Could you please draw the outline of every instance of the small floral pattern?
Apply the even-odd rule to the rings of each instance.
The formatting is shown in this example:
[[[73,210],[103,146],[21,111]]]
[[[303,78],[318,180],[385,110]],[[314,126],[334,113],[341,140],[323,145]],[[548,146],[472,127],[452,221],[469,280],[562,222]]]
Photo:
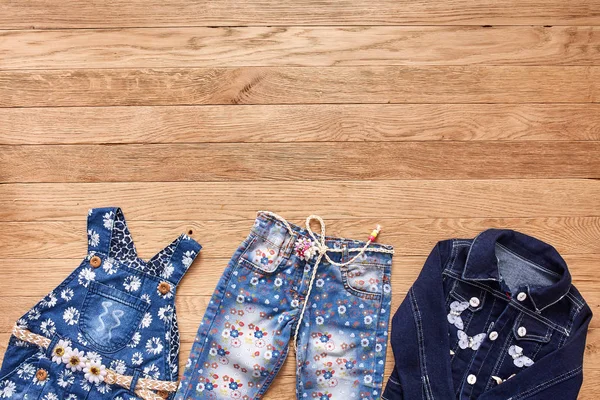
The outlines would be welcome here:
[[[6,362],[0,373],[0,399],[12,399],[77,400],[85,391],[87,400],[97,400],[109,398],[123,400],[137,399],[127,389],[104,382],[108,368],[124,375],[133,376],[135,370],[141,371],[143,377],[164,380],[177,380],[177,369],[179,350],[179,338],[174,306],[175,288],[201,248],[188,236],[182,235],[148,262],[137,257],[134,244],[120,209],[92,209],[88,215],[88,254],[74,273],[27,312],[17,322],[18,326],[54,340],[48,354],[41,351],[32,356],[32,351],[36,346],[12,337],[5,356]],[[110,334],[113,340],[123,340],[124,345],[117,351],[106,352],[100,345],[103,334]],[[167,279],[173,289],[168,296],[157,295],[157,284]],[[89,311],[86,303],[103,306],[109,311],[103,315]],[[89,261],[94,255],[101,259],[100,266],[92,266]],[[123,318],[125,306],[129,307],[128,318]],[[44,370],[48,376],[39,375],[39,370]],[[134,308],[127,305],[137,303]]]
[[[250,236],[235,253],[215,291],[214,296],[201,323],[176,399],[257,399],[280,368],[290,345],[289,337],[303,305],[315,260],[312,243],[304,236],[293,238],[284,226],[268,218],[259,216]],[[326,400],[333,399],[380,399],[384,367],[391,291],[383,290],[390,285],[391,254],[368,252],[345,269],[321,261],[304,316],[298,342],[298,398]],[[358,242],[339,240],[329,245],[361,247]],[[332,253],[333,260],[341,261],[339,253]]]

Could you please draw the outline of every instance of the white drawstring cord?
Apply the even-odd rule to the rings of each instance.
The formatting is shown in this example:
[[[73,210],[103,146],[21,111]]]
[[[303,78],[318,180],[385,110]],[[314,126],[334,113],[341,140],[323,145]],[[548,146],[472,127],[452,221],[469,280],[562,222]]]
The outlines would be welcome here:
[[[323,257],[331,264],[340,267],[346,266],[356,261],[361,256],[362,256],[377,236],[380,230],[379,226],[373,231],[365,245],[359,249],[341,249],[329,248],[326,244],[326,230],[324,221],[320,216],[314,215],[310,215],[306,220],[306,229],[313,240],[313,244],[317,249],[318,253],[312,273],[304,303],[294,334],[294,343],[296,353],[297,351],[297,345],[298,335],[314,283],[319,265]],[[358,253],[348,261],[343,263],[334,262],[327,253],[330,252],[343,252],[346,251],[358,251]],[[267,211],[260,211],[259,214],[261,213],[272,216],[282,222],[288,230],[291,235],[295,234],[292,227],[285,219],[277,214]],[[317,238],[310,226],[311,220],[317,220],[320,225],[320,238]],[[385,248],[373,248],[368,250],[372,252],[394,254],[394,250]]]

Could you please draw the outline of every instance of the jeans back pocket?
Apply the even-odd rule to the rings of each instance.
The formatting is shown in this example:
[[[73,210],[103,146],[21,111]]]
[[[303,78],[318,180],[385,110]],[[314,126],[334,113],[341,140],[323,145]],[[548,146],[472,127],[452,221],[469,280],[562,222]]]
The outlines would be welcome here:
[[[149,305],[141,299],[111,287],[92,281],[89,286],[83,305],[79,322],[79,329],[92,347],[105,352],[115,352],[123,348],[131,339]]]
[[[269,230],[268,235],[260,234],[253,232],[250,235],[250,241],[244,252],[240,257],[239,264],[247,267],[257,272],[262,273],[271,274],[276,272],[280,266],[288,260],[292,252],[295,240],[297,236],[292,235],[275,225]]]

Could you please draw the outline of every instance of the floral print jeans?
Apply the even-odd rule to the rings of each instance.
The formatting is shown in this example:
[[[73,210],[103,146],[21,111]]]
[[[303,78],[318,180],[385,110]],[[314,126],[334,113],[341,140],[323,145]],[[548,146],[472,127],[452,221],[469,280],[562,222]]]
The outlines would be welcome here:
[[[314,253],[305,254],[300,244],[312,239],[306,230],[266,213],[259,213],[251,233],[234,254],[217,286],[198,331],[176,399],[258,399],[265,393],[284,362],[305,302],[307,302],[298,333],[296,394],[298,399],[380,399],[384,369],[391,296],[390,277],[393,251],[390,246],[372,244],[352,263],[339,267],[323,259],[319,264],[310,294],[307,298],[316,257]],[[328,255],[332,261],[342,263],[352,259],[366,242],[327,237],[325,243],[332,251]]]

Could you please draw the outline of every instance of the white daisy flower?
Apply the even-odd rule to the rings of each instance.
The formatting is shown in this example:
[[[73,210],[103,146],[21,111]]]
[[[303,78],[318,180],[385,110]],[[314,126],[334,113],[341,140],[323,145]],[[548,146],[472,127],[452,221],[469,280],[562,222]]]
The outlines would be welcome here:
[[[19,318],[16,323],[17,327],[24,329],[27,329],[28,326],[27,321],[23,318]]]
[[[111,230],[113,226],[113,220],[114,222],[113,215],[114,213],[112,211],[105,213],[103,216],[103,224],[104,228]]]
[[[160,375],[160,372],[158,367],[154,364],[150,364],[150,365],[144,368],[143,370],[143,374],[147,377],[154,379],[159,379]]]
[[[41,305],[47,308],[50,308],[55,306],[57,302],[57,298],[54,292],[50,292],[40,303],[41,303]]]
[[[150,313],[147,312],[142,319],[141,323],[141,327],[144,328],[148,328],[150,325],[152,321],[152,317]]]
[[[163,349],[163,345],[161,339],[157,337],[152,337],[154,338],[149,339],[146,344],[146,351],[147,353],[156,355],[161,353]]]
[[[141,299],[146,302],[146,303],[151,304],[151,298],[149,294],[145,293],[141,295]]]
[[[0,396],[3,398],[9,398],[13,396],[16,390],[16,384],[13,382],[9,380],[5,380],[5,381],[0,382]]]
[[[170,305],[168,305],[164,307],[160,307],[158,311],[158,315],[159,319],[166,323],[170,320],[173,312],[173,307]]]
[[[135,348],[140,342],[141,338],[141,334],[139,332],[135,332],[130,343],[127,346],[131,348]]]
[[[79,310],[74,307],[69,307],[64,311],[63,315],[63,319],[67,325],[74,325],[78,323],[80,314]]]
[[[72,349],[66,353],[63,357],[63,362],[67,365],[65,366],[70,369],[74,372],[77,371],[81,371],[85,366],[87,359],[84,354],[84,352],[76,349]]]
[[[370,316],[365,316],[364,319],[364,323],[368,325],[372,323],[373,322],[373,318]]]
[[[123,285],[127,291],[132,292],[138,291],[141,285],[141,281],[140,278],[134,275],[131,275],[126,278],[123,284]]]
[[[65,354],[71,350],[70,345],[71,345],[70,341],[61,339],[58,342],[52,351],[52,361],[60,365],[61,364],[63,363],[63,358]]]
[[[97,361],[88,361],[83,369],[84,373],[84,377],[91,383],[98,383],[103,382],[106,375],[107,374],[106,367]]]
[[[361,346],[365,347],[369,346],[369,342],[370,343],[368,339],[364,338],[361,341]]]
[[[125,374],[126,370],[126,365],[124,361],[122,360],[117,360],[119,359],[111,361],[110,368],[120,374]]]
[[[369,384],[372,383],[373,379],[371,375],[365,375],[363,379],[365,384]]]
[[[57,383],[60,387],[65,388],[73,383],[75,378],[73,372],[67,369],[63,369],[59,374],[57,381]]]
[[[106,394],[112,391],[112,386],[104,382],[99,382],[101,383],[95,384],[95,386],[96,390],[102,394]]]
[[[98,233],[95,230],[91,229],[89,230],[88,231],[88,244],[93,247],[97,247],[99,245],[100,237]]]
[[[102,356],[98,353],[94,351],[88,351],[86,355],[87,360],[101,363],[102,361]]]
[[[135,352],[132,356],[131,363],[134,365],[138,366],[142,364],[144,360],[143,356],[141,352]]]
[[[344,305],[340,305],[339,307],[338,305],[338,313],[341,314],[345,314],[346,310],[346,307]]]
[[[276,278],[274,281],[275,286],[280,287],[282,285],[283,281],[281,278]]]
[[[161,275],[162,278],[169,279],[172,275],[174,271],[174,267],[172,264],[168,264],[170,265],[165,266],[163,270],[160,275]]]
[[[245,299],[246,298],[242,295],[238,295],[236,298],[236,301],[239,303],[244,303]]]
[[[323,317],[319,316],[317,316],[315,320],[315,321],[317,325],[321,325],[325,322],[324,321]]]
[[[323,287],[325,282],[324,281],[323,279],[317,279],[315,283],[316,287]]]
[[[94,281],[95,279],[96,274],[95,273],[90,267],[84,269],[79,273],[78,278],[78,283],[84,287],[88,287],[90,281]]]
[[[39,310],[35,307],[33,307],[29,312],[28,310],[27,317],[28,319],[33,321],[34,320],[38,320],[41,316],[41,314]]]
[[[62,299],[68,302],[73,298],[74,294],[73,290],[70,288],[66,288],[62,290],[60,295]]]
[[[30,363],[23,363],[17,370],[17,374],[20,378],[24,380],[28,380],[32,378],[34,375],[36,371],[36,369],[34,365]]]
[[[55,323],[52,319],[48,318],[40,324],[40,329],[44,335],[48,336],[52,336],[56,331]]]
[[[117,269],[117,264],[115,259],[111,257],[107,257],[102,264],[103,269],[108,275],[112,275],[116,273],[118,268]]]
[[[42,398],[45,400],[59,400],[59,398],[55,393],[49,392]]]
[[[182,263],[186,269],[189,268],[193,261],[196,254],[196,252],[190,250],[185,252],[182,259]]]

